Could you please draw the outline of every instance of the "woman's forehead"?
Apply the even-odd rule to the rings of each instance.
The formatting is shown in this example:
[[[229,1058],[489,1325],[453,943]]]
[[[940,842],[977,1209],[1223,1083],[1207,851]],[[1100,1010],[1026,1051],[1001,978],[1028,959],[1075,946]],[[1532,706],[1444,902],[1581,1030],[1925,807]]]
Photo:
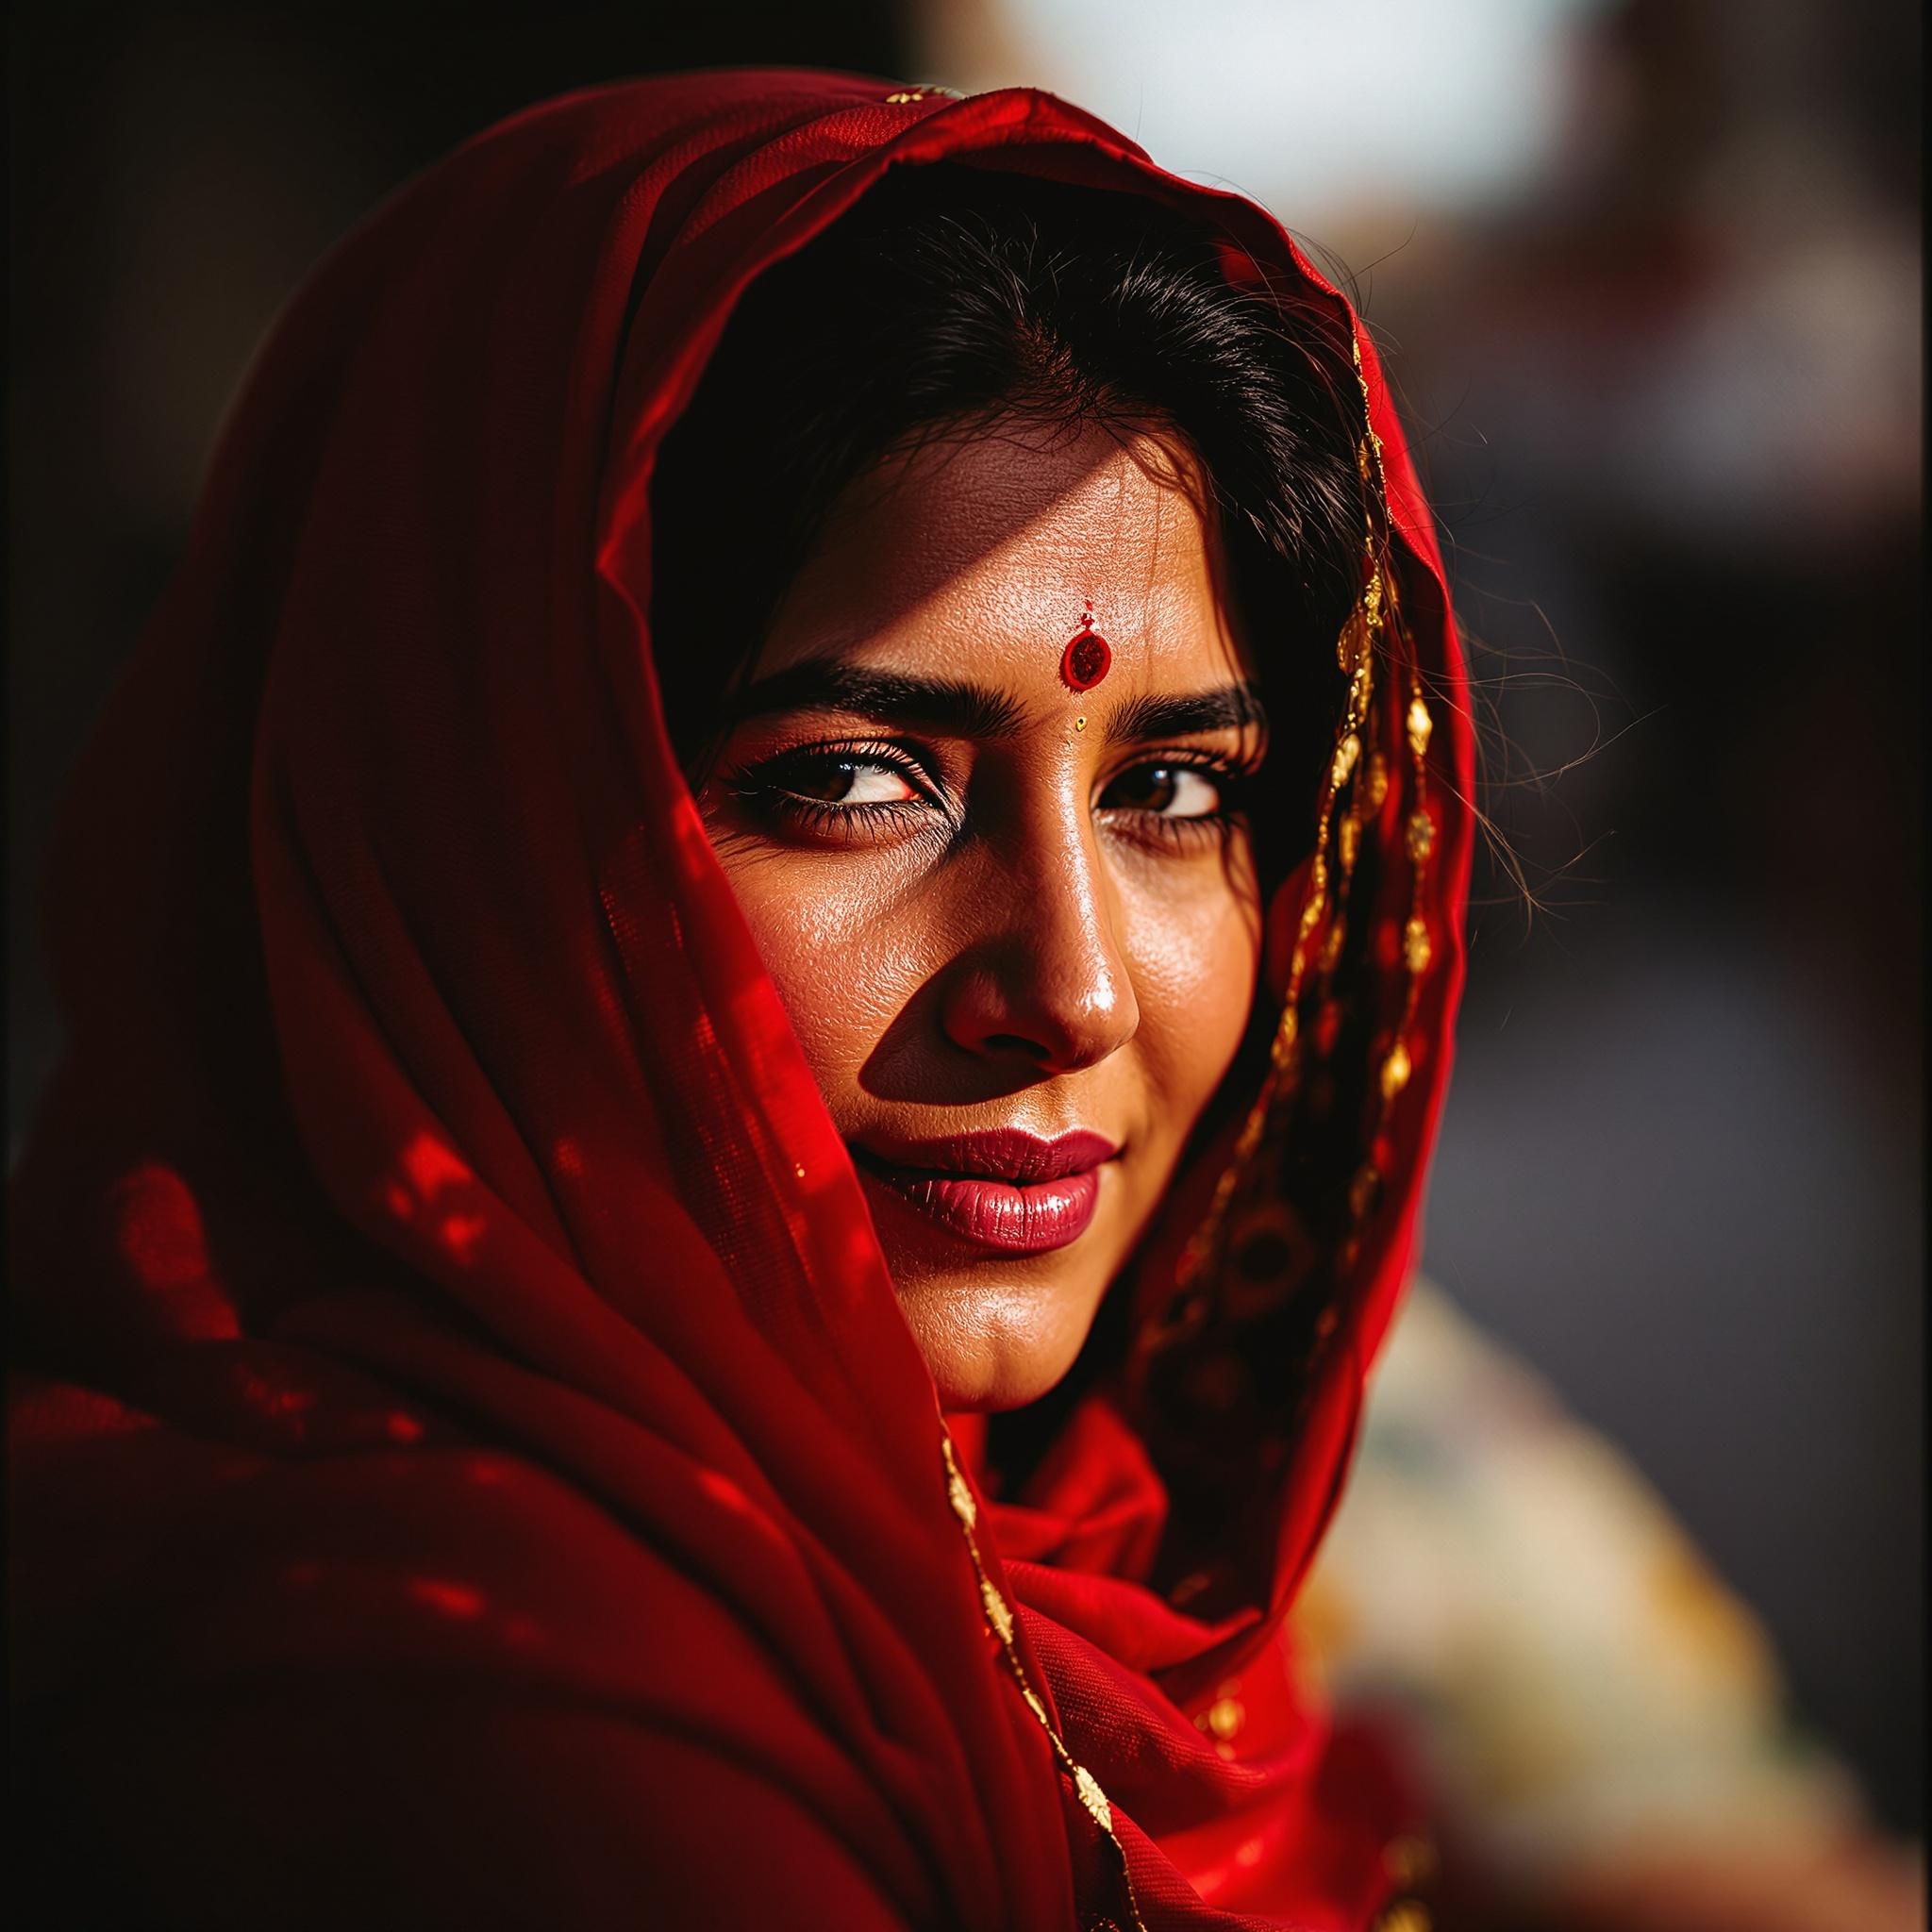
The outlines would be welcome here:
[[[908,669],[958,669],[964,653],[977,675],[1036,683],[1041,663],[1057,676],[1061,650],[1091,607],[1093,626],[1109,640],[1123,681],[1195,684],[1237,667],[1240,657],[1217,583],[1212,534],[1200,514],[1185,458],[1151,437],[1125,439],[1093,424],[1074,431],[1006,423],[973,435],[928,441],[878,466],[844,494],[785,598],[758,663],[761,675],[826,655],[889,661]]]

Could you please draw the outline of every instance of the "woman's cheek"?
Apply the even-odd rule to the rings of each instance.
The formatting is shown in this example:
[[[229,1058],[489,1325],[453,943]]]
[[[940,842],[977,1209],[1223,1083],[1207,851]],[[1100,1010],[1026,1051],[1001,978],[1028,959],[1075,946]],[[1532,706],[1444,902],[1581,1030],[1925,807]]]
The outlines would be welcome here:
[[[839,1092],[856,1087],[864,1063],[921,981],[925,963],[909,941],[898,895],[858,863],[811,856],[786,864],[766,859],[738,867],[724,859],[739,903],[821,1091],[830,1104]]]
[[[1239,892],[1224,890],[1143,901],[1134,950],[1136,991],[1141,1015],[1140,1046],[1176,1117],[1172,1124],[1184,1136],[1232,1064],[1245,1031],[1259,975],[1259,908]]]

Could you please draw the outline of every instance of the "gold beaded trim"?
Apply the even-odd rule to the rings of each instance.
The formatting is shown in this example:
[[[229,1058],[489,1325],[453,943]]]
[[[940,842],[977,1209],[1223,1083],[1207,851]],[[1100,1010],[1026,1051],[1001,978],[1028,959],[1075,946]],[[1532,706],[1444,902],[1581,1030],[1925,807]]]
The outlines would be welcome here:
[[[1338,663],[1351,682],[1341,732],[1341,751],[1330,774],[1347,779],[1361,750],[1358,732],[1367,724],[1374,694],[1374,644],[1386,627],[1385,589],[1369,488],[1379,483],[1379,441],[1369,423],[1367,391],[1363,388],[1364,435],[1357,444],[1357,468],[1364,485],[1364,553],[1369,574],[1360,603],[1337,640]],[[1363,830],[1382,805],[1387,790],[1387,760],[1378,750],[1369,752],[1336,835],[1337,884],[1333,916],[1319,961],[1321,996],[1327,997],[1345,941],[1349,893]],[[1352,340],[1358,380],[1360,376],[1359,350]]]
[[[1133,1932],[1147,1932],[1138,1910],[1124,1848],[1114,1830],[1110,1803],[1095,1777],[1073,1757],[1027,1674],[1014,1641],[1014,1619],[1010,1607],[987,1574],[976,1539],[976,1504],[956,1457],[954,1444],[942,1423],[941,1442],[947,1478],[948,1500],[964,1536],[979,1587],[986,1621],[1000,1647],[1004,1660],[1027,1707],[1047,1736],[1062,1769],[1070,1775],[1079,1800],[1114,1850]]]
[[[1349,680],[1343,713],[1322,789],[1307,898],[1301,913],[1267,1073],[1217,1181],[1213,1197],[1182,1251],[1168,1308],[1143,1330],[1141,1345],[1162,1350],[1196,1332],[1208,1315],[1208,1300],[1199,1286],[1225,1224],[1232,1198],[1275,1109],[1292,1091],[1300,1069],[1302,1012],[1314,936],[1333,910],[1320,951],[1313,956],[1319,995],[1327,997],[1345,940],[1349,893],[1364,831],[1383,807],[1391,779],[1386,755],[1364,747],[1375,691],[1375,655],[1396,611],[1395,583],[1383,567],[1374,506],[1389,502],[1380,439],[1374,431],[1359,341],[1352,337],[1352,358],[1365,414],[1356,458],[1364,488],[1365,589],[1337,640],[1338,664]],[[1418,984],[1433,955],[1423,898],[1435,828],[1424,803],[1425,759],[1432,724],[1411,655],[1405,729],[1413,765],[1413,794],[1403,844],[1412,869],[1411,903],[1401,947],[1407,976],[1402,1014],[1374,1075],[1380,1104],[1371,1141],[1381,1136],[1391,1105],[1413,1071],[1407,1041],[1416,1009]],[[1348,1191],[1353,1230],[1342,1246],[1343,1262],[1353,1262],[1362,1224],[1379,1201],[1382,1177],[1370,1160],[1358,1170]],[[1345,791],[1348,802],[1338,820],[1336,809]]]
[[[1360,1238],[1360,1224],[1380,1198],[1383,1177],[1373,1163],[1374,1145],[1385,1133],[1392,1106],[1408,1082],[1413,1070],[1409,1045],[1422,981],[1433,960],[1433,942],[1425,914],[1425,894],[1436,828],[1427,808],[1427,755],[1433,732],[1433,720],[1422,688],[1419,665],[1412,651],[1408,656],[1407,702],[1403,731],[1411,764],[1412,790],[1403,833],[1404,851],[1410,864],[1410,902],[1399,949],[1406,978],[1401,1012],[1377,1071],[1375,1121],[1370,1137],[1372,1158],[1358,1169],[1350,1191],[1356,1226],[1344,1245],[1341,1257],[1344,1268],[1353,1264]],[[1360,452],[1365,482],[1372,463],[1374,487],[1385,505],[1389,501],[1380,438],[1369,426]],[[1354,365],[1367,422],[1370,400],[1358,339],[1353,344]],[[1393,579],[1388,585],[1390,609],[1394,609]]]

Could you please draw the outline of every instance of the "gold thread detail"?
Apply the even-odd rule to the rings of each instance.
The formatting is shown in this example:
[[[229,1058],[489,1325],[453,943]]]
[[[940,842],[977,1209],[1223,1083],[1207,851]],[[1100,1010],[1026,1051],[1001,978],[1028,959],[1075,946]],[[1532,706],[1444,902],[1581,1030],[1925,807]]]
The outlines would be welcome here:
[[[1391,1045],[1378,1069],[1379,1104],[1371,1135],[1371,1146],[1383,1140],[1393,1103],[1409,1083],[1413,1069],[1408,1043],[1413,1035],[1422,980],[1433,961],[1433,943],[1426,917],[1425,888],[1436,831],[1426,802],[1427,757],[1435,724],[1422,689],[1419,665],[1412,648],[1407,655],[1407,701],[1403,717],[1403,734],[1409,756],[1411,790],[1403,828],[1403,850],[1410,862],[1409,907],[1402,930],[1400,956],[1405,974],[1401,1008]],[[1359,458],[1365,480],[1374,481],[1392,520],[1381,441],[1373,428],[1373,408],[1359,336],[1351,342],[1366,432]],[[1346,1245],[1353,1253],[1364,1223],[1382,1203],[1381,1175],[1367,1163],[1357,1173],[1349,1193],[1357,1232]],[[1372,756],[1357,789],[1357,808],[1366,814],[1380,810],[1391,776],[1380,753]],[[1372,589],[1378,599],[1387,595],[1389,621],[1396,619],[1394,580],[1377,569],[1372,573]],[[1426,1932],[1426,1916],[1406,1932]]]
[[[976,1505],[967,1483],[949,1455],[947,1458],[949,1467],[948,1487],[949,1502],[956,1515],[969,1533],[975,1528],[977,1517]]]
[[[1162,1332],[1141,1339],[1167,1345],[1192,1332],[1208,1311],[1205,1298],[1189,1293],[1223,1236],[1235,1190],[1276,1108],[1285,1102],[1299,1069],[1299,1058],[1293,1049],[1311,940],[1330,908],[1328,853],[1333,835],[1344,887],[1352,874],[1359,833],[1334,833],[1339,795],[1359,767],[1374,687],[1374,641],[1383,627],[1390,591],[1378,552],[1374,500],[1378,491],[1386,508],[1386,480],[1381,474],[1381,444],[1373,428],[1358,341],[1352,336],[1352,354],[1364,405],[1364,432],[1357,445],[1357,466],[1364,482],[1372,486],[1363,504],[1366,580],[1359,602],[1337,637],[1337,664],[1349,677],[1347,699],[1319,801],[1307,898],[1299,918],[1268,1073],[1238,1135],[1205,1213],[1182,1251],[1175,1274],[1176,1295],[1168,1306],[1184,1311],[1187,1323],[1164,1323]],[[1358,783],[1355,805],[1341,817],[1344,824],[1377,809],[1386,790],[1385,763],[1372,803],[1364,804]],[[1317,955],[1317,964],[1326,974],[1340,956],[1339,940]],[[1378,753],[1368,760],[1372,771],[1379,761]]]
[[[1420,917],[1411,917],[1406,922],[1403,947],[1404,962],[1409,974],[1419,975],[1427,970],[1432,956],[1432,948],[1426,921]]]
[[[1110,1803],[1093,1774],[1074,1759],[1029,1678],[1014,1640],[1014,1623],[1009,1606],[987,1574],[975,1533],[977,1510],[970,1487],[958,1464],[952,1439],[941,1418],[941,1446],[946,1474],[948,1502],[962,1532],[979,1588],[987,1624],[1000,1649],[1005,1663],[1030,1712],[1044,1731],[1061,1768],[1071,1779],[1078,1799],[1112,1847],[1133,1932],[1148,1932],[1138,1907],[1124,1847],[1114,1829]]]
[[[1104,1831],[1112,1835],[1112,1817],[1110,1805],[1098,1782],[1085,1767],[1075,1764],[1073,1771],[1076,1790],[1083,1805]]]
[[[1399,1040],[1383,1061],[1380,1075],[1381,1091],[1386,1099],[1393,1099],[1408,1082],[1411,1071],[1411,1061],[1407,1048]]]
[[[1014,1627],[1011,1612],[1004,1598],[994,1585],[982,1577],[980,1587],[987,1622],[1004,1645],[1011,1642]]]
[[[1368,760],[1358,791],[1358,805],[1366,817],[1379,812],[1386,797],[1389,784],[1389,770],[1386,758],[1377,750]]]

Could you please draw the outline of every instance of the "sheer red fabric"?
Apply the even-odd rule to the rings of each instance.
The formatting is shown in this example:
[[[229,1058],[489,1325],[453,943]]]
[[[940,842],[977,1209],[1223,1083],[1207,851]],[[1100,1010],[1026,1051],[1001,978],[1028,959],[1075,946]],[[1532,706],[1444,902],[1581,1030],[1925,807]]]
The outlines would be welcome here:
[[[69,1042],[13,1180],[14,1689],[42,1780],[99,1870],[162,1923],[1062,1927],[1123,1914],[1102,1842],[1000,1660],[946,1487],[932,1382],[899,1314],[855,1178],[708,847],[663,733],[648,638],[651,459],[746,282],[834,221],[888,168],[950,158],[1184,202],[1347,326],[1347,308],[1259,208],[1166,175],[1124,137],[1049,95],[1017,89],[956,101],[855,75],[741,70],[587,91],[506,121],[406,188],[332,255],[279,322],[225,431],[183,565],[75,774],[46,877],[46,928]],[[1359,338],[1416,652],[1439,702],[1435,964],[1413,1013],[1414,1059],[1341,1340],[1278,1492],[1275,1546],[1254,1601],[1205,1623],[1147,1586],[1166,1498],[1142,1443],[1104,1402],[1079,1409],[1025,1497],[984,1508],[979,1540],[1068,1747],[1108,1790],[1147,1927],[1363,1926],[1391,1891],[1382,1852],[1404,1802],[1369,1755],[1334,1739],[1293,1680],[1278,1627],[1340,1485],[1362,1376],[1406,1272],[1459,976],[1472,757],[1440,558],[1371,345]],[[1227,1751],[1193,1720],[1233,1680],[1246,1719]],[[1371,836],[1400,844],[1394,801]]]

